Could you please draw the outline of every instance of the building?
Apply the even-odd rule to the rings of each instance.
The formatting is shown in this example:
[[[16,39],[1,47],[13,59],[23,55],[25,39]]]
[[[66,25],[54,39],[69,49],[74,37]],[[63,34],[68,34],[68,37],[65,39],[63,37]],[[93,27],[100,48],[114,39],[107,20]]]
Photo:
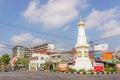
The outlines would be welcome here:
[[[25,47],[25,51],[24,58],[30,58],[32,55],[32,49],[30,48]]]
[[[81,18],[79,23],[78,24],[78,35],[77,44],[75,46],[77,52],[76,57],[75,64],[74,68],[77,70],[83,69],[88,70],[93,69],[91,62],[91,60],[89,58],[89,45],[88,45],[86,36],[85,31],[85,25],[82,21],[82,18]]]
[[[13,49],[13,53],[12,57],[15,58],[15,57],[18,58],[27,58],[31,57],[32,53],[31,52],[31,48],[29,48],[22,46],[15,46]]]
[[[30,61],[29,65],[29,69],[32,70],[32,69],[37,70],[41,67],[42,67],[44,66],[40,66],[42,65],[46,66],[45,65],[48,61],[48,63],[52,63],[53,67],[54,68],[58,68],[58,66],[60,63],[64,63],[68,65],[69,63],[70,66],[75,65],[73,63],[75,59],[75,57],[74,57],[76,53],[73,52],[75,51],[66,51],[58,53],[57,52],[43,51],[40,51],[33,53],[31,58]]]
[[[38,68],[42,67],[44,67],[40,65],[45,64],[45,62],[54,62],[55,63],[59,61],[58,58],[59,54],[58,56],[55,52],[43,51],[39,51],[37,52],[32,54],[32,56],[30,60],[29,66],[29,70],[35,69],[33,70],[38,70]],[[56,56],[57,56],[57,57],[56,58]]]
[[[40,45],[27,48],[28,47],[22,46],[15,46],[13,49],[13,53],[12,57],[21,58],[30,58],[31,57],[33,53],[40,51],[48,51],[53,52],[54,50],[54,44],[52,43],[46,43],[41,45]]]
[[[54,43],[49,43],[51,42],[40,45],[32,47],[31,48],[33,53],[37,52],[38,51],[46,51],[53,52],[54,50]]]
[[[20,46],[15,46],[13,49],[13,53],[12,57],[20,58],[24,58],[25,48],[26,47],[22,46],[18,45]]]

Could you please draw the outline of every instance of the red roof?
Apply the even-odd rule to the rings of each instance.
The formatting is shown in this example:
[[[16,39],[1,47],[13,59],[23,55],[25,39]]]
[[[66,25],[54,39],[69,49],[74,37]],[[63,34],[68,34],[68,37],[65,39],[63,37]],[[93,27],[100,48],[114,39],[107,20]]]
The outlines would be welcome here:
[[[40,54],[55,54],[56,52],[44,51],[38,51],[35,53]]]

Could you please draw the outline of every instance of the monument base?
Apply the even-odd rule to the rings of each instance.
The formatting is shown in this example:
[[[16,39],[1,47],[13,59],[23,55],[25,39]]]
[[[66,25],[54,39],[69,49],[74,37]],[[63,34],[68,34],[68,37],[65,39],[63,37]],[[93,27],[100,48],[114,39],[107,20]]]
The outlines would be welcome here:
[[[90,59],[88,58],[77,58],[76,61],[74,68],[74,69],[78,70],[82,69],[89,70],[93,70],[92,64]]]

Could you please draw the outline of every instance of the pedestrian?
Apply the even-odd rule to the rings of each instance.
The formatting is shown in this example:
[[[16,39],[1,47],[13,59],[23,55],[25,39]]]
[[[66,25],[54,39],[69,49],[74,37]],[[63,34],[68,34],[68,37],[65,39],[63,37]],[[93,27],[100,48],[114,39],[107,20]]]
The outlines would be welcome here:
[[[53,65],[50,65],[50,71],[51,73],[53,69]]]
[[[8,72],[8,69],[6,68],[3,70],[6,72]]]

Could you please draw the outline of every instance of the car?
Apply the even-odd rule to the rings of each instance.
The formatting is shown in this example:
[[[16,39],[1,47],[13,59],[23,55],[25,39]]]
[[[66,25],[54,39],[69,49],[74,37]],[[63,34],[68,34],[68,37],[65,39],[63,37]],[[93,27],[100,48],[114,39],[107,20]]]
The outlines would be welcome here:
[[[38,71],[44,71],[44,67],[40,67],[39,66]]]

